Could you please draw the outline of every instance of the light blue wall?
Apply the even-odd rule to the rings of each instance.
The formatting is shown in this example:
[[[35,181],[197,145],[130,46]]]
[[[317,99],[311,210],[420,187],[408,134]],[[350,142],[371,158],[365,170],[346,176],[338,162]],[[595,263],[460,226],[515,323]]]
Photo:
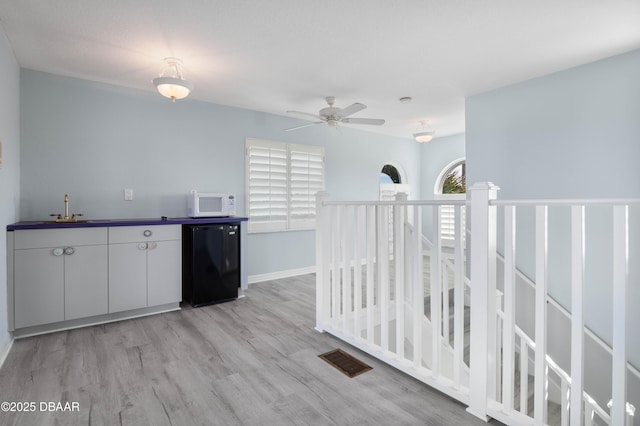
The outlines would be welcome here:
[[[637,164],[640,154],[640,49],[630,53],[467,98],[466,104],[467,174],[469,182],[488,180],[500,185],[500,198],[627,197],[640,197],[640,169]]]
[[[20,175],[20,114],[19,85],[20,77],[19,68],[15,59],[1,23],[0,24],[0,94],[0,135],[2,159],[2,168],[0,168],[0,230],[0,260],[0,312],[0,362],[2,361],[11,339],[8,333],[7,314],[7,284],[6,243],[6,225],[15,222],[18,215],[18,206]]]
[[[492,181],[501,188],[497,197],[505,199],[554,198],[640,198],[640,49],[632,52],[467,98],[466,106],[467,182]],[[596,333],[610,343],[612,334],[611,241],[611,214],[599,208],[587,209],[587,249],[585,295],[586,323]],[[554,207],[550,210],[549,273],[550,292],[565,308],[570,306],[569,272],[566,265],[569,258],[569,212]],[[630,290],[629,305],[637,316],[640,300],[640,266],[636,260],[640,258],[640,208],[633,208],[631,212],[630,261]],[[533,210],[520,209],[518,265],[528,276],[533,277],[533,254],[522,247],[533,240]],[[631,327],[629,355],[636,365],[640,367],[640,329]]]
[[[86,218],[120,218],[174,216],[186,216],[186,194],[190,190],[234,192],[237,196],[239,213],[245,212],[244,150],[246,137],[324,146],[326,155],[326,189],[334,199],[376,199],[378,195],[378,177],[383,164],[390,162],[400,163],[418,192],[420,183],[420,146],[410,139],[394,138],[342,126],[337,133],[327,126],[315,126],[288,133],[282,130],[304,122],[296,119],[187,99],[174,104],[156,93],[134,90],[22,69],[21,82],[22,110],[22,149],[21,220],[48,219],[48,214],[63,211],[63,194],[69,193],[71,211],[84,213]],[[248,245],[248,274],[255,275],[313,266],[315,262],[314,232],[309,231],[249,235]],[[134,201],[123,201],[123,188],[134,189]]]

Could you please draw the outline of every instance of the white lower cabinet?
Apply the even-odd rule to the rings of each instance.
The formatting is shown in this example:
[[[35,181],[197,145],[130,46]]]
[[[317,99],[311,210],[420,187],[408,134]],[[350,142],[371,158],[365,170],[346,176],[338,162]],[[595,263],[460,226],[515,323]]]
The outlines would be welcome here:
[[[13,276],[14,302],[14,328],[27,327],[107,313],[107,233],[105,228],[91,228],[83,229],[25,230],[15,231]]]
[[[181,270],[181,225],[159,225],[153,226],[109,227],[109,313],[180,302],[182,297]]]
[[[9,240],[12,246],[9,275],[11,279],[9,291],[13,304],[10,314],[10,329],[15,330],[142,308],[149,308],[173,303],[177,305],[182,300],[182,278],[181,225],[157,225],[150,226],[94,227],[79,228],[16,230]]]
[[[182,301],[182,250],[181,239],[176,240],[158,242],[156,246],[147,250],[148,292],[148,305],[152,306],[178,302]],[[180,227],[178,231],[182,231]]]
[[[14,298],[15,324],[16,328],[26,327],[64,320],[64,264],[63,259],[52,254],[52,249],[25,249],[23,250],[16,250],[14,259],[15,271],[14,279],[15,285]]]
[[[65,254],[65,320],[75,319],[108,313],[108,288],[107,245],[77,247],[73,255]]]
[[[139,248],[137,243],[125,243],[121,244],[109,244],[109,312],[117,312],[134,309],[142,308],[147,306],[147,287],[146,278],[147,274],[146,255],[146,249]]]

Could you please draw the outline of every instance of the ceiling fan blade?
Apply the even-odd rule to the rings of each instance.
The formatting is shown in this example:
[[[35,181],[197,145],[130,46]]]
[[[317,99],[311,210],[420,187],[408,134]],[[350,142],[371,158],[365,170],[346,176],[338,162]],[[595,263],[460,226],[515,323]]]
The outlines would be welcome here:
[[[344,118],[349,116],[366,108],[366,105],[359,103],[355,103],[353,104],[340,110],[341,111],[337,114],[341,117]]]
[[[322,119],[324,118],[316,114],[309,113],[297,111],[288,110],[286,113],[293,114],[302,115],[312,117],[315,119]]]
[[[384,119],[380,119],[360,118],[345,118],[340,121],[342,122],[352,124],[357,124],[378,125],[382,125],[386,122],[385,121]]]
[[[299,129],[314,125],[319,124],[323,124],[324,122],[325,121],[321,121],[317,122],[313,122],[290,128],[284,130],[286,131],[290,131]]]

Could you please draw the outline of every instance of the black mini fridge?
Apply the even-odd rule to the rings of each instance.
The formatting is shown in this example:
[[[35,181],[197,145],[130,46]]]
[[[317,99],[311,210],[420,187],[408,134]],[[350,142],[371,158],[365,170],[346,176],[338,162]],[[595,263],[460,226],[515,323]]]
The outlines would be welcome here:
[[[240,285],[240,230],[238,224],[204,224],[200,225],[183,225],[183,300],[195,307],[232,300],[238,298],[238,289]]]

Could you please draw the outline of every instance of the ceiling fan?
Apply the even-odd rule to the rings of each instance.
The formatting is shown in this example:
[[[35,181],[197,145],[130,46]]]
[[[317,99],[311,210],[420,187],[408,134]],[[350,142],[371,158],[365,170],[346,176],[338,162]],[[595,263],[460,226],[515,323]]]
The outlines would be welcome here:
[[[287,111],[287,113],[296,114],[312,117],[321,121],[317,121],[286,129],[284,131],[291,131],[318,124],[326,123],[335,127],[338,122],[354,124],[381,125],[385,123],[385,119],[355,118],[348,117],[366,108],[366,105],[359,103],[355,103],[345,108],[334,107],[335,97],[329,96],[325,98],[329,106],[321,109],[317,115],[309,113],[296,111]]]

